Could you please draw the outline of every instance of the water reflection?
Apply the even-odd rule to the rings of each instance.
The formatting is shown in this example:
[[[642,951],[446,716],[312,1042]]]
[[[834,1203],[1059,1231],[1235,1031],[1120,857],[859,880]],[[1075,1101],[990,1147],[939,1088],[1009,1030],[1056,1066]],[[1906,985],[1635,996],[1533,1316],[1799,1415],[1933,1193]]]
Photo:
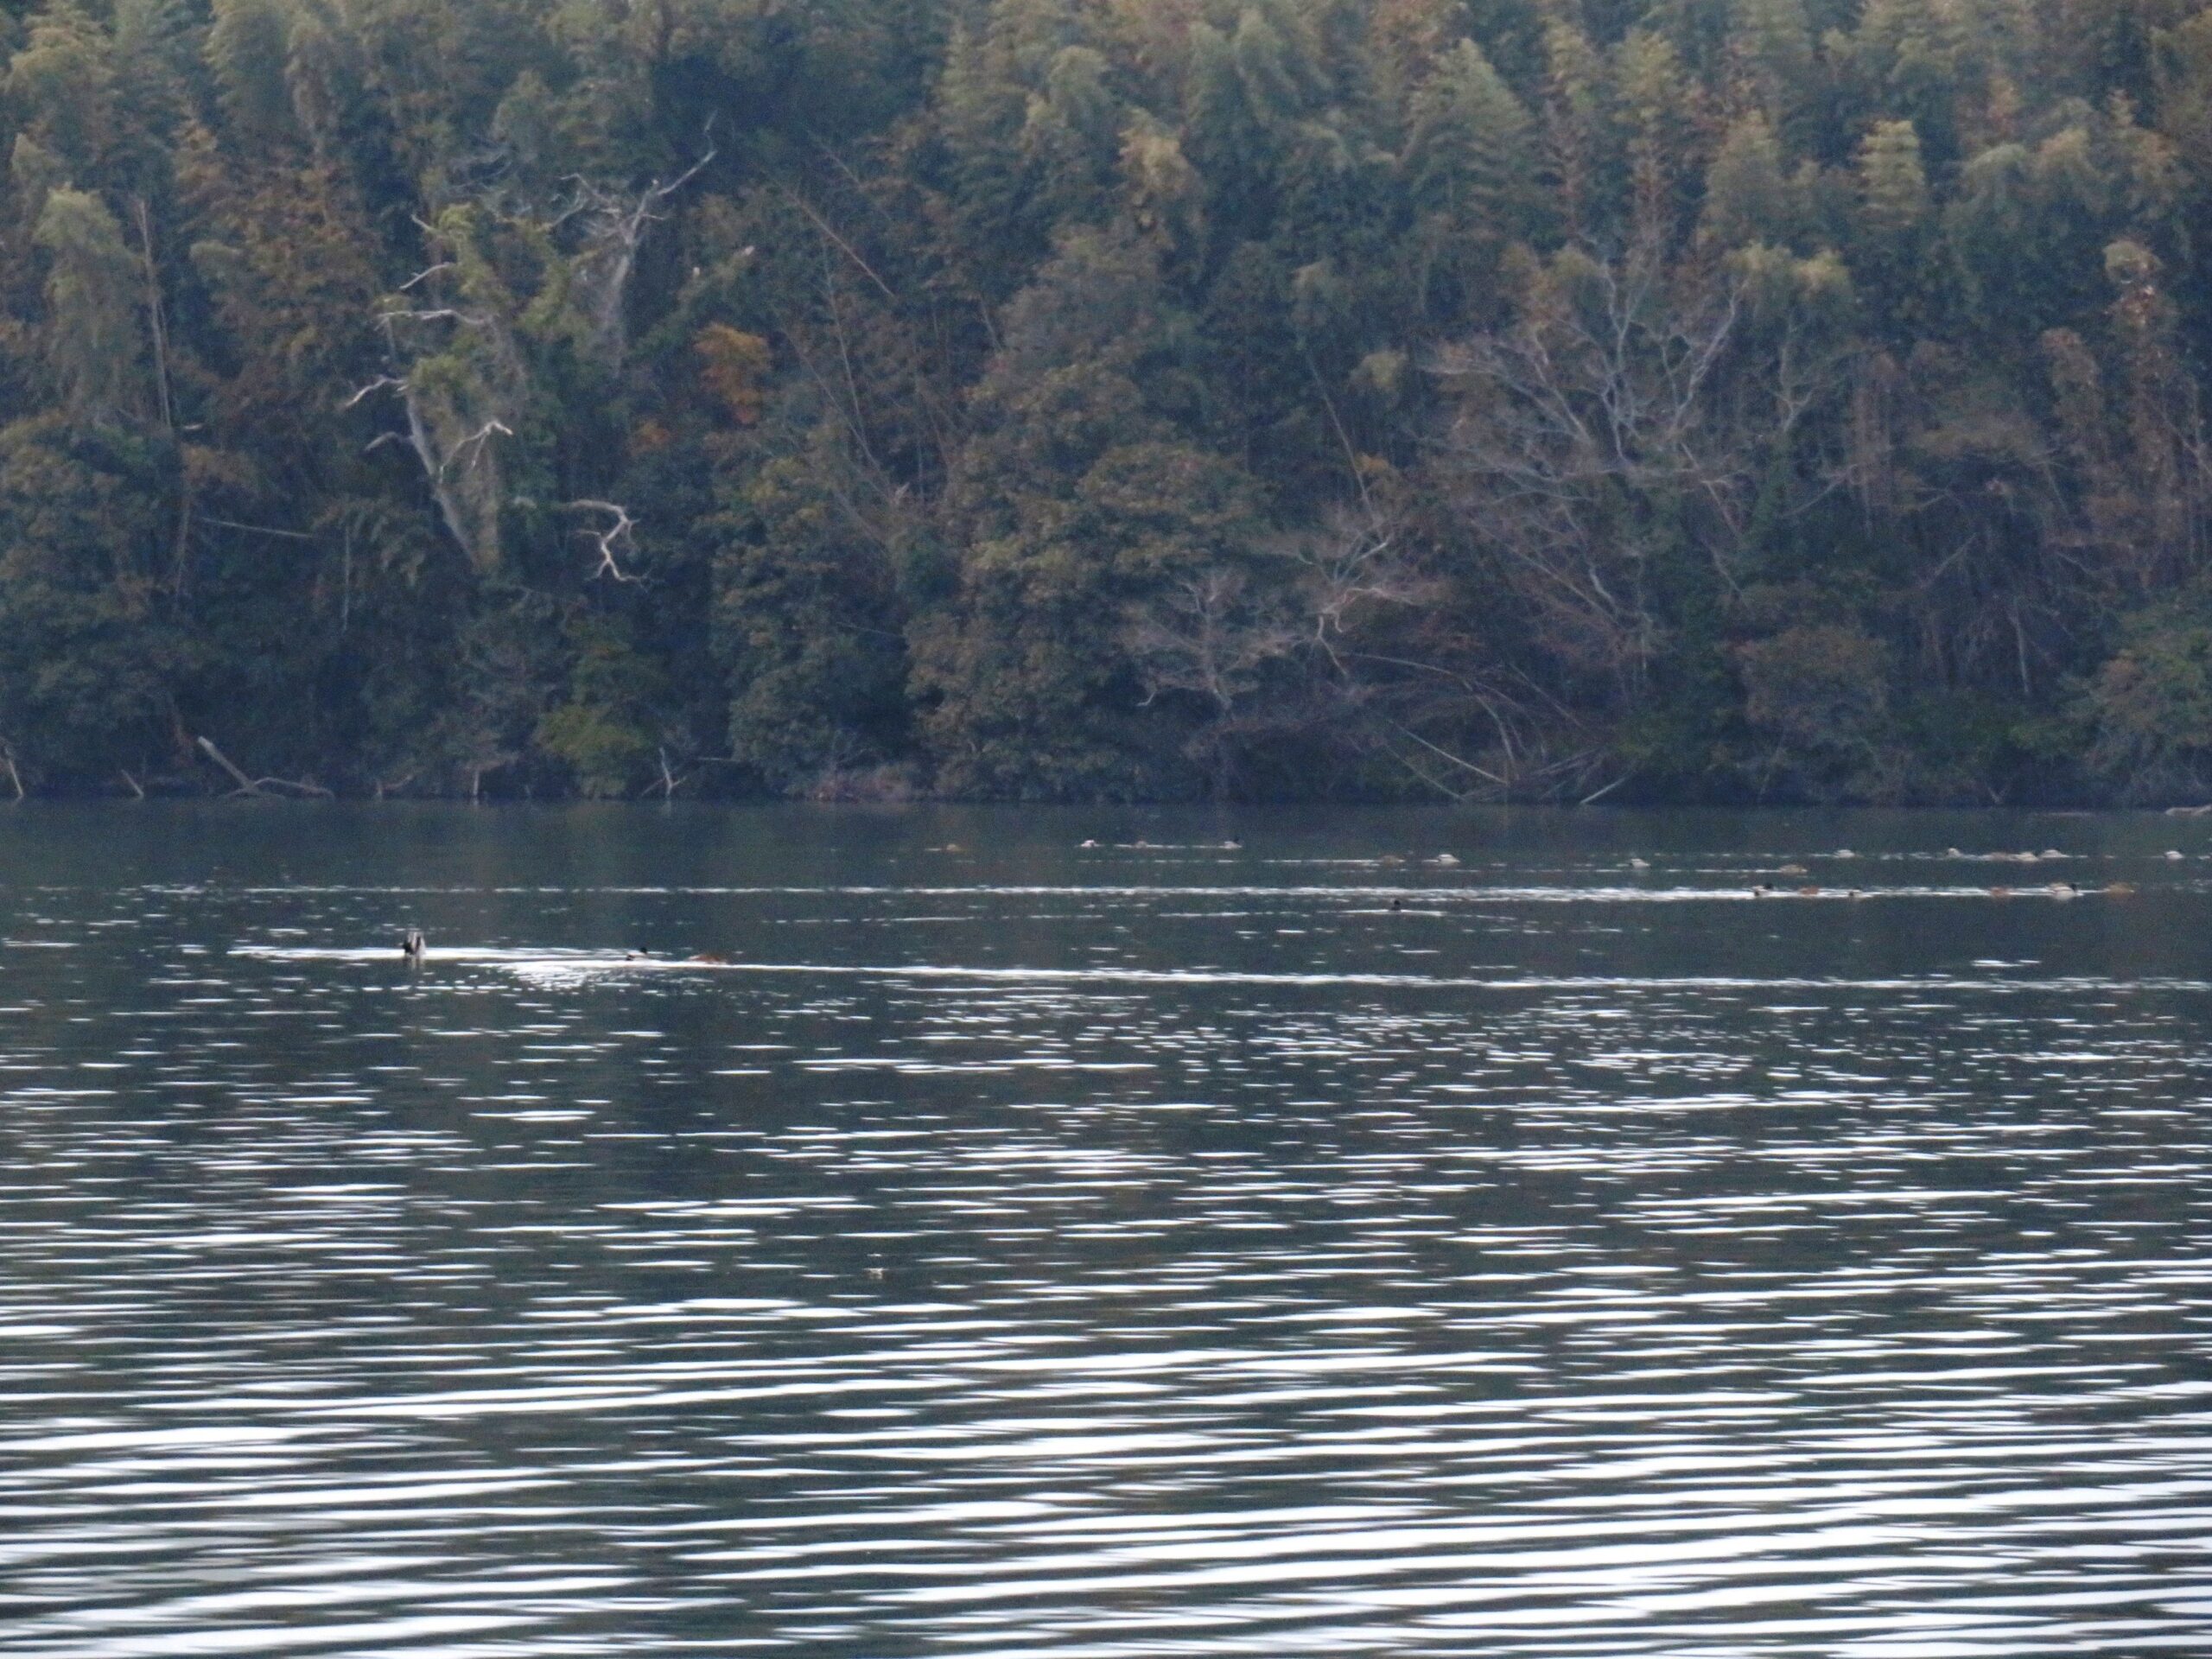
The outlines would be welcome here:
[[[2204,862],[2158,820],[1441,820],[1245,821],[1236,836],[996,815],[837,818],[285,814],[176,815],[93,840],[64,814],[0,828],[17,876],[0,904],[0,1652],[29,1655],[1144,1654],[1929,1655],[2202,1652],[2212,1644],[2212,1254],[2205,1225],[2212,965]],[[2139,889],[2069,905],[1991,899],[1944,850],[2064,849],[2069,879]],[[1736,903],[1757,874],[1792,864],[1878,893],[1862,904]],[[403,925],[430,930],[430,961],[400,960]]]

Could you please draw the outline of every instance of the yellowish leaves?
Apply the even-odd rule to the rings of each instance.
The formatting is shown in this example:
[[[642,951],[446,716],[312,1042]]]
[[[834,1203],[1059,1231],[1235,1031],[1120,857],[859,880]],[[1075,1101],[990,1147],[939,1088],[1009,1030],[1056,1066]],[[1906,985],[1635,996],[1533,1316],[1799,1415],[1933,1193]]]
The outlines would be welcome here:
[[[702,327],[695,340],[695,349],[702,360],[701,378],[739,425],[756,424],[762,412],[772,359],[771,347],[763,338],[718,322]]]

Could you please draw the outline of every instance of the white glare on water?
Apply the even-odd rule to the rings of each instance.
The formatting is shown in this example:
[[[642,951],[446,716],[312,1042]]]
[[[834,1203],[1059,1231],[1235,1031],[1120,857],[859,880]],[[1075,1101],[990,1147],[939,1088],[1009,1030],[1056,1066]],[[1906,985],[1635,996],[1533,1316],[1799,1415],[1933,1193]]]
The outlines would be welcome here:
[[[1414,872],[1359,848],[1222,851],[1030,846],[916,880],[917,837],[821,864],[763,852],[757,880],[583,878],[523,832],[472,879],[417,872],[404,843],[367,880],[50,881],[8,891],[0,978],[0,1654],[58,1659],[303,1654],[499,1659],[695,1653],[1080,1659],[1168,1655],[1846,1656],[1845,1659],[2212,1651],[2212,944],[2196,872],[2120,846],[2068,858],[2082,903],[1951,880],[1955,824],[1881,853],[1881,822],[1853,829],[1854,904],[1835,855],[1459,849]]]

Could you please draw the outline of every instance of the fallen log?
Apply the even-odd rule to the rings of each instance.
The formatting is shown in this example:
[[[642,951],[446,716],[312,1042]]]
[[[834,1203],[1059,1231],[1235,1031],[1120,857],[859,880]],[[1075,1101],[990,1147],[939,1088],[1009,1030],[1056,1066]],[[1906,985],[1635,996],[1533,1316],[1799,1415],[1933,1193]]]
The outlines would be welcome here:
[[[196,745],[208,758],[227,772],[238,786],[237,793],[257,796],[261,791],[257,784],[230,760],[212,740],[203,734],[196,738]]]
[[[251,778],[237,766],[207,737],[201,735],[195,740],[197,747],[211,760],[222,768],[238,785],[232,794],[260,797],[270,790],[281,790],[322,798],[334,798],[334,791],[305,780],[293,780],[273,777]]]

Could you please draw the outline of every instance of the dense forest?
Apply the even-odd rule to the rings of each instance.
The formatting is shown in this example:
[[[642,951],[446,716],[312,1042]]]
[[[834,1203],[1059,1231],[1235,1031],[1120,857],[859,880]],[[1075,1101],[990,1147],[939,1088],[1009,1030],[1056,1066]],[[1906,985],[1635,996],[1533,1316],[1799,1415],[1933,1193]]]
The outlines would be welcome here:
[[[0,0],[0,792],[294,790],[362,795],[1583,799],[2170,800],[2212,786],[2212,6],[2185,0]]]

